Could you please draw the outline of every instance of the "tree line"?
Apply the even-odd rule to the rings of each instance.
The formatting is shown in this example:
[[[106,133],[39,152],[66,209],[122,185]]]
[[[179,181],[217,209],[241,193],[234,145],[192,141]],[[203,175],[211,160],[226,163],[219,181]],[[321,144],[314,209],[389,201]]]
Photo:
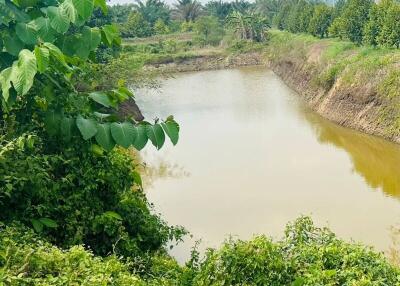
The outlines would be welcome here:
[[[383,0],[379,1],[369,0],[327,0],[323,1],[315,0],[258,0],[251,2],[244,0],[238,0],[231,2],[226,2],[219,0],[213,0],[203,5],[196,0],[179,0],[171,6],[160,0],[142,0],[134,4],[109,6],[109,14],[102,17],[107,17],[109,21],[118,23],[123,37],[145,37],[157,34],[164,34],[172,32],[182,32],[194,30],[194,22],[204,17],[212,17],[208,21],[217,20],[219,24],[235,23],[236,30],[241,24],[242,28],[238,31],[245,39],[252,29],[244,28],[247,22],[254,22],[246,25],[250,27],[260,25],[264,28],[271,26],[294,33],[308,33],[320,38],[335,37],[361,44],[389,47],[400,47],[400,4],[398,0]],[[255,38],[259,39],[262,33],[256,33]]]
[[[399,48],[400,42],[400,3],[396,0],[384,0],[377,2],[370,0],[339,0],[333,5],[317,1],[297,0],[276,1],[274,0],[257,0],[256,5],[261,3],[268,8],[264,11],[273,14],[273,20],[275,25],[280,29],[289,31],[293,33],[309,33],[320,38],[331,37],[337,37],[344,40],[348,40],[358,44],[364,44],[376,46],[393,47]]]

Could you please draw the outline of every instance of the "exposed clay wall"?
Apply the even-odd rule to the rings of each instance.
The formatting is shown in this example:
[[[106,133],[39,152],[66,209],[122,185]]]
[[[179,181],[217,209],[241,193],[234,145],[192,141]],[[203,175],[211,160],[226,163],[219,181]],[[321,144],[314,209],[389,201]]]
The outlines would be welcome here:
[[[397,76],[400,65],[400,51],[394,50],[382,50],[365,47],[356,47],[349,43],[340,42],[335,40],[319,40],[304,35],[298,36],[280,32],[273,32],[266,54],[270,68],[305,99],[311,108],[324,117],[341,125],[374,135],[383,137],[394,142],[400,143],[400,130],[399,126],[400,110],[399,100],[400,96],[400,74]]]
[[[218,55],[200,56],[176,61],[164,63],[163,62],[146,66],[146,70],[151,71],[156,70],[163,73],[178,72],[184,72],[206,70],[211,70],[233,68],[243,66],[250,66],[261,65],[265,63],[263,58],[261,54],[257,52],[240,54],[222,55],[224,54]]]

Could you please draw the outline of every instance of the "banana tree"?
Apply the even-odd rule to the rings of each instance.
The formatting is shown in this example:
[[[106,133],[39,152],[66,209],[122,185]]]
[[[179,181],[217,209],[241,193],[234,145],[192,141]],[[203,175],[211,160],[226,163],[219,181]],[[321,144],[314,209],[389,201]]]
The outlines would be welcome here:
[[[263,16],[257,13],[252,11],[243,13],[238,11],[234,11],[228,16],[227,20],[227,24],[228,28],[232,29],[233,31],[240,40],[248,40],[255,41],[259,42],[265,40],[265,33],[269,26],[267,19]]]

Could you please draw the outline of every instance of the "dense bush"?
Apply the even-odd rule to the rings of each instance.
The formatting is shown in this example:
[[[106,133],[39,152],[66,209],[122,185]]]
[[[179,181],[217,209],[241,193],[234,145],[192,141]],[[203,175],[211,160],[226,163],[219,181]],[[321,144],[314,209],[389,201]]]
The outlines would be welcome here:
[[[204,260],[200,265],[192,285],[271,285],[307,285],[311,286],[320,285],[397,285],[400,281],[400,271],[388,263],[382,255],[374,252],[370,249],[362,246],[348,243],[338,239],[332,232],[325,228],[316,228],[309,217],[303,217],[287,225],[284,239],[276,243],[264,236],[257,237],[250,241],[229,240],[218,250],[209,250]]]
[[[138,276],[133,274],[128,263],[123,263],[114,255],[106,258],[96,257],[90,252],[86,250],[81,246],[75,246],[67,250],[62,250],[48,243],[41,240],[30,230],[19,225],[6,226],[0,225],[0,284],[3,285],[75,285],[127,285],[144,285],[144,283]]]
[[[5,222],[20,221],[26,225],[33,227],[50,241],[60,246],[69,247],[78,244],[86,244],[97,254],[104,255],[114,252],[119,255],[130,256],[160,249],[169,239],[178,238],[183,231],[179,228],[169,228],[157,215],[151,214],[149,205],[138,183],[139,178],[132,161],[127,152],[122,149],[117,149],[109,153],[99,153],[84,146],[67,147],[62,153],[46,153],[41,139],[33,135],[25,135],[13,140],[0,139],[0,203],[1,207],[0,220]]]
[[[191,270],[186,267],[180,267],[177,262],[167,255],[160,253],[126,259],[122,260],[115,254],[105,257],[94,256],[92,252],[81,246],[74,246],[66,250],[60,249],[38,237],[33,231],[19,224],[14,223],[8,226],[3,225],[0,221],[0,285],[30,285],[34,286],[41,285],[45,286],[78,285],[96,286],[101,285],[131,286],[158,285],[190,285],[185,283],[191,276]]]
[[[249,241],[228,239],[218,250],[208,250],[204,258],[199,260],[199,252],[193,251],[191,260],[184,266],[179,266],[175,260],[163,254],[135,256],[123,261],[115,255],[102,258],[95,256],[81,246],[75,246],[67,250],[62,250],[42,240],[30,230],[18,224],[12,224],[7,227],[0,223],[0,280],[6,285],[143,285],[217,286],[268,285],[274,286],[357,285],[398,285],[400,281],[400,270],[390,265],[383,256],[366,247],[345,242],[339,239],[328,229],[315,227],[309,217],[303,217],[287,225],[284,238],[280,241],[274,242],[265,236],[259,236]]]

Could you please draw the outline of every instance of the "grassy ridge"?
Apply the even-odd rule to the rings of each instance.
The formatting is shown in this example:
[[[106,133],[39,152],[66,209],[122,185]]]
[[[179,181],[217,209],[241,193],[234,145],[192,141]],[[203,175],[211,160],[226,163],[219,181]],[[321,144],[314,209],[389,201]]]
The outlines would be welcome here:
[[[307,86],[298,89],[302,93],[311,93],[328,95],[331,91],[334,100],[336,95],[342,99],[346,97],[358,108],[373,103],[374,114],[364,114],[371,123],[379,121],[381,126],[376,126],[370,130],[363,130],[371,133],[383,136],[396,141],[400,133],[400,74],[399,70],[400,62],[400,51],[396,49],[382,48],[376,48],[368,46],[357,46],[353,43],[334,39],[318,39],[308,35],[277,31],[273,30],[270,34],[270,38],[267,49],[267,56],[273,66],[278,67],[286,66],[287,71],[299,73],[302,78],[302,84]],[[301,79],[297,79],[293,86],[299,85]],[[349,127],[361,128],[355,125]]]

